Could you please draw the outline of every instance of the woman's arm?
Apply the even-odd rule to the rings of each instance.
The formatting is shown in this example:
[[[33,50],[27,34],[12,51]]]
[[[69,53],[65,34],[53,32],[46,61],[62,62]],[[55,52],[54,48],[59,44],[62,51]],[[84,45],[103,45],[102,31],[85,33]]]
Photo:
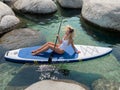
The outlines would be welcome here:
[[[76,53],[80,53],[79,49],[78,51],[77,49],[74,45],[73,41],[72,40],[71,44],[73,48]]]

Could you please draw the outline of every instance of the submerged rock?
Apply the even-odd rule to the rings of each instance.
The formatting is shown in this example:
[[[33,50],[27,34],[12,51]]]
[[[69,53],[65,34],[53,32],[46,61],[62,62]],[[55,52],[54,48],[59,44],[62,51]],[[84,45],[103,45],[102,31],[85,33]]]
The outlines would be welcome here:
[[[45,43],[46,40],[45,39],[40,33],[40,32],[30,29],[26,28],[22,29],[17,29],[10,32],[4,35],[1,39],[1,43],[5,48],[10,49],[14,49],[18,48],[31,46],[35,45],[39,45]]]
[[[59,3],[62,7],[67,8],[81,8],[82,6],[82,0],[58,0]]]
[[[68,80],[64,81],[58,80],[60,81],[56,80],[44,80],[39,82],[38,82],[32,85],[25,89],[26,90],[87,90],[89,89],[85,86],[76,82],[75,82]]]
[[[120,31],[120,0],[113,0],[115,1],[111,0],[83,0],[82,16],[84,19],[88,21],[101,27],[108,28],[112,30],[112,31],[115,30]]]
[[[120,83],[115,82],[113,81],[109,81],[104,79],[100,79],[96,81],[91,85],[93,86],[93,90],[119,90],[120,88]]]
[[[14,8],[17,10],[24,12],[34,13],[43,14],[52,13],[56,11],[57,9],[57,7],[55,3],[51,0],[17,0],[14,4]]]
[[[11,27],[12,28],[20,22],[20,21],[15,15],[11,8],[5,4],[1,2],[0,3],[0,35],[4,33],[9,31],[10,29],[11,31]]]

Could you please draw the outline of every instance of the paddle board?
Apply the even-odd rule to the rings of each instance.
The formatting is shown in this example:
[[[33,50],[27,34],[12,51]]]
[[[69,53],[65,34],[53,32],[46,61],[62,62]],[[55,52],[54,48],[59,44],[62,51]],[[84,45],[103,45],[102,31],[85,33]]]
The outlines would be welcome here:
[[[55,53],[54,54],[52,59],[52,63],[70,62],[75,62],[89,60],[103,56],[110,53],[112,50],[112,48],[104,47],[93,46],[83,45],[75,45],[75,46],[80,52],[79,54],[75,53],[71,45],[69,45],[66,49],[64,54],[60,54],[62,55]],[[31,50],[35,50],[39,48],[41,46],[35,46],[33,47],[21,48],[19,49],[8,51],[4,54],[6,55],[4,56],[7,61],[15,62],[20,63],[48,63],[48,59],[52,50],[50,50],[50,49],[45,52],[41,53],[37,55],[33,56],[31,52],[33,51]]]

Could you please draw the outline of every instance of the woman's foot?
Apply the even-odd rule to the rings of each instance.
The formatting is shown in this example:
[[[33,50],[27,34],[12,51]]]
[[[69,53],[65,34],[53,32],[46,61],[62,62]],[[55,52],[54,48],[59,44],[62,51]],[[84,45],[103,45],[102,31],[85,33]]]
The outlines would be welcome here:
[[[30,53],[35,53],[37,51],[35,50]]]
[[[32,53],[33,56],[38,55],[36,53]]]
[[[38,55],[38,54],[37,50],[36,52],[32,52],[32,54],[33,56]]]

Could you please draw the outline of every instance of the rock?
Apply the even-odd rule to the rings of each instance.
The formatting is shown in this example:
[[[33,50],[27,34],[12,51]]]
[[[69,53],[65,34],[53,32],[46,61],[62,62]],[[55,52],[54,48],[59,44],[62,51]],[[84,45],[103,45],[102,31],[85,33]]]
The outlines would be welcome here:
[[[19,29],[13,30],[6,34],[2,37],[1,38],[1,44],[2,44],[4,48],[10,49],[14,49],[18,48],[31,46],[35,45],[39,45],[45,43],[46,40],[45,40],[44,36],[41,35],[39,31],[38,33],[38,31],[26,28],[22,29]]]
[[[93,88],[93,90],[119,90],[120,88],[120,83],[112,81],[109,81],[104,79],[100,79],[98,80],[97,80],[92,84]]]
[[[19,23],[20,21],[15,15],[11,8],[2,2],[0,2],[0,35],[10,30],[11,30],[11,28]]]
[[[11,8],[2,2],[0,0],[0,21],[2,17],[6,15],[15,15]]]
[[[26,90],[88,90],[86,87],[81,84],[77,84],[79,83],[76,84],[77,83],[69,80],[68,82],[68,80],[66,81],[62,81],[60,80],[61,81],[54,80],[56,81],[52,80],[44,80],[39,82],[38,82],[32,85],[25,89]]]
[[[115,1],[111,0],[83,0],[82,16],[84,19],[94,24],[104,28],[108,28],[113,31],[120,31],[120,0],[113,0]]]
[[[82,0],[58,0],[59,3],[62,7],[67,8],[81,8],[82,6]]]
[[[57,9],[57,7],[55,3],[51,0],[17,0],[14,4],[14,8],[17,10],[24,12],[34,13],[43,14],[52,13],[56,11]]]
[[[0,28],[1,29],[5,31],[3,32],[7,32],[5,30],[10,28],[11,27],[12,27],[18,24],[20,21],[16,16],[11,15],[7,15],[5,16],[1,19]]]
[[[3,0],[1,1],[9,3],[14,2],[18,0]]]
[[[16,1],[18,0],[3,0],[3,2],[12,7],[12,6],[15,2]]]

